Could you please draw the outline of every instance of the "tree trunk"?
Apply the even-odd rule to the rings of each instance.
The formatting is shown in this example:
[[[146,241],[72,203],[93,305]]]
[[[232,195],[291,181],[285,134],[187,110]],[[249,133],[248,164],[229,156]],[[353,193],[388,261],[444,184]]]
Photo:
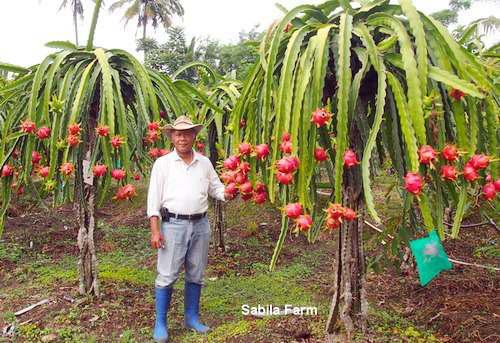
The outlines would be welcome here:
[[[143,33],[143,43],[146,38],[146,33],[148,21],[148,17],[146,12],[147,8],[147,4],[144,4],[143,7],[143,15],[142,19]]]
[[[334,295],[332,299],[327,326],[328,342],[335,342],[350,341],[354,332],[360,329],[364,331],[366,327],[367,305],[365,279],[365,272],[362,233],[363,229],[362,202],[362,194],[359,188],[361,184],[361,176],[359,171],[352,171],[348,170],[344,186],[344,205],[354,209],[359,216],[355,221],[343,223],[337,234],[338,240],[334,270]],[[342,323],[346,333],[341,332]]]
[[[95,191],[94,186],[85,183],[84,185],[79,185],[80,190],[77,195],[78,207],[78,217],[79,227],[78,238],[79,256],[78,267],[80,279],[79,290],[80,294],[92,294],[98,297],[100,296],[99,284],[98,280],[97,261],[94,242],[94,230],[95,226],[94,211],[94,207]],[[83,164],[79,162],[78,169],[82,170],[78,173],[83,174]],[[80,177],[79,183],[83,182],[83,177]],[[87,157],[90,157],[90,153]]]
[[[94,242],[95,219],[94,215],[95,203],[95,188],[94,183],[95,179],[90,169],[90,162],[95,142],[95,129],[97,122],[97,111],[91,108],[88,120],[83,120],[83,131],[84,137],[82,146],[78,154],[75,184],[75,200],[78,210],[78,219],[79,227],[78,238],[79,256],[78,267],[80,279],[79,290],[81,294],[91,294],[100,297],[100,292],[98,278],[97,260]]]
[[[356,220],[343,223],[336,236],[337,242],[334,275],[333,295],[326,330],[328,342],[342,342],[351,341],[354,331],[365,331],[368,307],[366,293],[365,271],[362,235],[363,229],[363,191],[361,169],[357,168],[344,169],[343,184],[343,206],[352,208],[358,215]],[[349,133],[349,141],[354,151],[363,151],[363,141],[358,128],[353,120]],[[359,107],[366,107],[361,98]]]
[[[77,16],[77,12],[75,11],[73,11],[74,28],[75,32],[75,43],[77,47],[79,45],[78,36],[78,24],[77,20],[78,20]]]
[[[213,233],[214,243],[214,248],[215,248],[221,251],[225,251],[224,232],[225,223],[224,212],[223,206],[224,206],[223,202],[216,200],[214,208],[215,212],[215,229]]]
[[[225,251],[224,233],[225,229],[224,206],[223,202],[216,200],[214,204],[214,210],[215,214],[214,218],[215,222],[215,227],[213,231],[213,235],[214,247],[222,251]],[[210,153],[210,159],[215,169],[218,158],[218,154],[216,146],[217,136],[217,132],[215,124],[212,122],[208,129],[208,142]]]
[[[3,201],[0,208],[0,238],[2,237],[5,223],[5,221],[11,198],[11,191],[10,182],[7,181],[6,178],[2,178],[0,181],[1,184],[0,189],[2,192],[2,201]]]

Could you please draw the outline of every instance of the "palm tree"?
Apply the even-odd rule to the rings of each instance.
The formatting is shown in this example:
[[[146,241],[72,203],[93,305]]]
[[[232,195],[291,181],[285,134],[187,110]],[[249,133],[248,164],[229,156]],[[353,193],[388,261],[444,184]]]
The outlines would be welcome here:
[[[78,47],[78,16],[80,16],[80,19],[83,19],[83,6],[81,0],[63,0],[59,9],[60,10],[70,4],[73,14],[73,18],[75,34],[75,42]]]
[[[138,27],[143,27],[143,39],[146,38],[147,25],[151,22],[155,30],[160,22],[166,28],[170,27],[172,23],[172,17],[175,15],[181,16],[184,14],[184,10],[179,0],[119,0],[111,5],[110,10],[112,11],[127,4],[129,5],[124,14],[124,18],[127,24],[130,19],[136,16],[138,17]]]

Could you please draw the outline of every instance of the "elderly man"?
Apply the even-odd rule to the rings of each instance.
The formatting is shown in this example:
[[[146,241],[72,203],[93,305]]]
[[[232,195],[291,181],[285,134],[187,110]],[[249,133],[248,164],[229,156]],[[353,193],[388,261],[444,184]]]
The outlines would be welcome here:
[[[196,135],[201,129],[203,125],[194,125],[188,117],[182,115],[171,125],[166,125],[166,134],[173,143],[175,150],[157,159],[153,165],[148,192],[147,213],[150,223],[152,248],[158,249],[157,274],[155,285],[156,318],[153,336],[156,342],[166,342],[168,338],[167,316],[173,291],[173,285],[179,276],[182,266],[185,265],[184,312],[184,322],[186,327],[202,334],[210,329],[199,322],[199,302],[204,273],[207,263],[210,234],[210,227],[207,216],[208,202],[208,195],[219,200],[225,200],[224,186],[219,179],[209,159],[193,150],[193,145]]]

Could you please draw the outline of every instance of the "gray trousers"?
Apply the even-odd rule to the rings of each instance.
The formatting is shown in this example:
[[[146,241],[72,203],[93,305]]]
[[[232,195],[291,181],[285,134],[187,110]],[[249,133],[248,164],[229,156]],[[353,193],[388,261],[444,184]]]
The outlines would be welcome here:
[[[165,239],[165,247],[158,249],[157,274],[155,282],[155,287],[164,287],[173,285],[178,278],[183,265],[185,266],[185,281],[203,285],[203,279],[208,260],[208,251],[211,234],[210,224],[206,215],[204,218],[193,221],[170,218],[168,222],[162,222],[161,229]]]

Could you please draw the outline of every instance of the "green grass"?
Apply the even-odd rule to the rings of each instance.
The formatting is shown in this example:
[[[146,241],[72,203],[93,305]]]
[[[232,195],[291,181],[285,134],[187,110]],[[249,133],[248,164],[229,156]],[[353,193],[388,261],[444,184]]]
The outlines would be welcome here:
[[[492,258],[500,258],[500,248],[497,243],[493,242],[491,242],[495,244],[489,244],[481,246],[475,248],[473,253],[474,257],[481,258],[481,257]]]
[[[136,254],[119,248],[113,251],[105,253],[97,253],[97,257],[100,265],[104,265],[109,264],[109,265],[126,266],[138,266],[145,260],[156,254],[152,249],[148,247],[148,251],[144,251],[140,254]]]
[[[133,330],[125,330],[119,337],[119,342],[122,343],[133,343],[137,342],[134,337],[134,333]]]
[[[142,262],[154,254],[154,251],[147,246],[148,242],[142,243],[139,241],[148,241],[142,236],[146,235],[139,229],[121,227],[112,229],[108,228],[105,237],[110,236],[117,245],[117,249],[108,253],[103,253],[97,252],[99,276],[102,280],[113,282],[122,282],[140,285],[152,284],[154,277],[154,272],[141,266]],[[77,256],[67,256],[55,263],[42,254],[27,264],[20,272],[18,277],[29,276],[35,276],[36,282],[49,287],[53,283],[74,281],[78,279],[77,260]]]
[[[76,257],[72,256],[67,256],[56,263],[47,263],[47,261],[43,262],[43,264],[39,266],[32,266],[31,271],[36,275],[36,279],[37,283],[48,286],[60,282],[65,282],[79,279],[78,278],[77,261]]]
[[[41,328],[36,325],[37,324],[29,323],[24,325],[19,326],[18,331],[19,338],[21,338],[23,342],[41,342],[45,336],[51,335],[56,337],[56,342],[73,343],[85,343],[96,342],[96,339],[83,333],[79,327],[64,327],[56,329],[50,328]]]
[[[31,323],[27,323],[27,324],[19,326],[18,331],[19,336],[26,342],[36,342],[40,340],[42,336],[48,334],[52,332],[52,330],[39,328],[37,324]]]
[[[14,322],[16,321],[16,317],[13,311],[7,311],[2,314],[2,318],[5,322],[10,323]]]
[[[102,280],[106,280],[112,282],[124,283],[128,283],[136,285],[152,285],[154,281],[155,276],[154,272],[150,270],[124,266],[118,266],[111,264],[99,264],[99,276]]]
[[[16,263],[20,261],[22,257],[23,253],[21,246],[15,243],[5,242],[6,243],[2,243],[4,242],[0,243],[0,260],[4,260]]]
[[[371,329],[377,336],[377,342],[405,342],[424,343],[439,342],[439,340],[435,337],[431,331],[415,326],[413,323],[403,318],[398,313],[383,310],[379,308],[370,307],[369,309],[370,325]],[[365,337],[359,333],[356,337],[356,341],[363,342],[365,341]]]
[[[110,243],[118,249],[126,250],[128,256],[131,254],[138,256],[145,253],[143,252],[153,251],[149,247],[149,230],[143,227],[135,228],[123,226],[114,227],[102,222],[98,222],[98,227],[105,234],[101,241],[104,243]]]
[[[99,277],[103,280],[120,283],[120,282],[138,285],[149,285],[153,283],[155,275],[153,271],[139,266],[136,259],[132,256],[128,256],[122,251],[118,250],[108,254],[103,254],[98,256],[98,265]],[[66,282],[78,280],[77,257],[67,257],[57,263],[45,263],[40,266],[33,266],[27,269],[35,273],[37,282],[48,286],[60,282]]]
[[[217,326],[205,337],[187,332],[178,339],[182,342],[223,342],[241,336],[252,337],[252,332],[260,332],[280,318],[276,317],[265,317],[257,321],[249,321],[242,313],[242,305],[247,304],[253,306],[270,304],[281,307],[287,304],[298,306],[317,306],[319,315],[325,315],[327,310],[328,302],[315,300],[314,285],[308,285],[307,280],[311,277],[315,267],[321,263],[320,254],[316,249],[305,252],[289,265],[280,267],[275,272],[269,272],[267,264],[253,262],[252,267],[256,272],[250,276],[227,275],[214,281],[206,281],[203,291],[201,310],[205,317],[231,319]],[[320,322],[314,329],[318,333],[324,329],[324,323]],[[178,282],[176,288],[183,288],[182,282]]]
[[[313,305],[312,295],[303,288],[297,281],[310,275],[311,270],[303,264],[295,264],[284,268],[275,272],[262,272],[256,275],[243,277],[231,275],[211,282],[206,283],[204,302],[203,307],[206,312],[217,315],[230,315],[237,319],[242,318],[241,307],[244,303],[251,306],[259,304],[263,305],[272,304],[276,306],[281,306],[287,304],[309,306]]]
[[[179,338],[179,341],[183,343],[198,342],[204,342],[206,341],[215,343],[218,342],[224,343],[229,339],[248,334],[256,330],[262,329],[269,320],[265,320],[255,322],[253,323],[249,321],[244,320],[234,321],[219,325],[211,330],[206,336],[200,335],[193,332],[188,333]]]

